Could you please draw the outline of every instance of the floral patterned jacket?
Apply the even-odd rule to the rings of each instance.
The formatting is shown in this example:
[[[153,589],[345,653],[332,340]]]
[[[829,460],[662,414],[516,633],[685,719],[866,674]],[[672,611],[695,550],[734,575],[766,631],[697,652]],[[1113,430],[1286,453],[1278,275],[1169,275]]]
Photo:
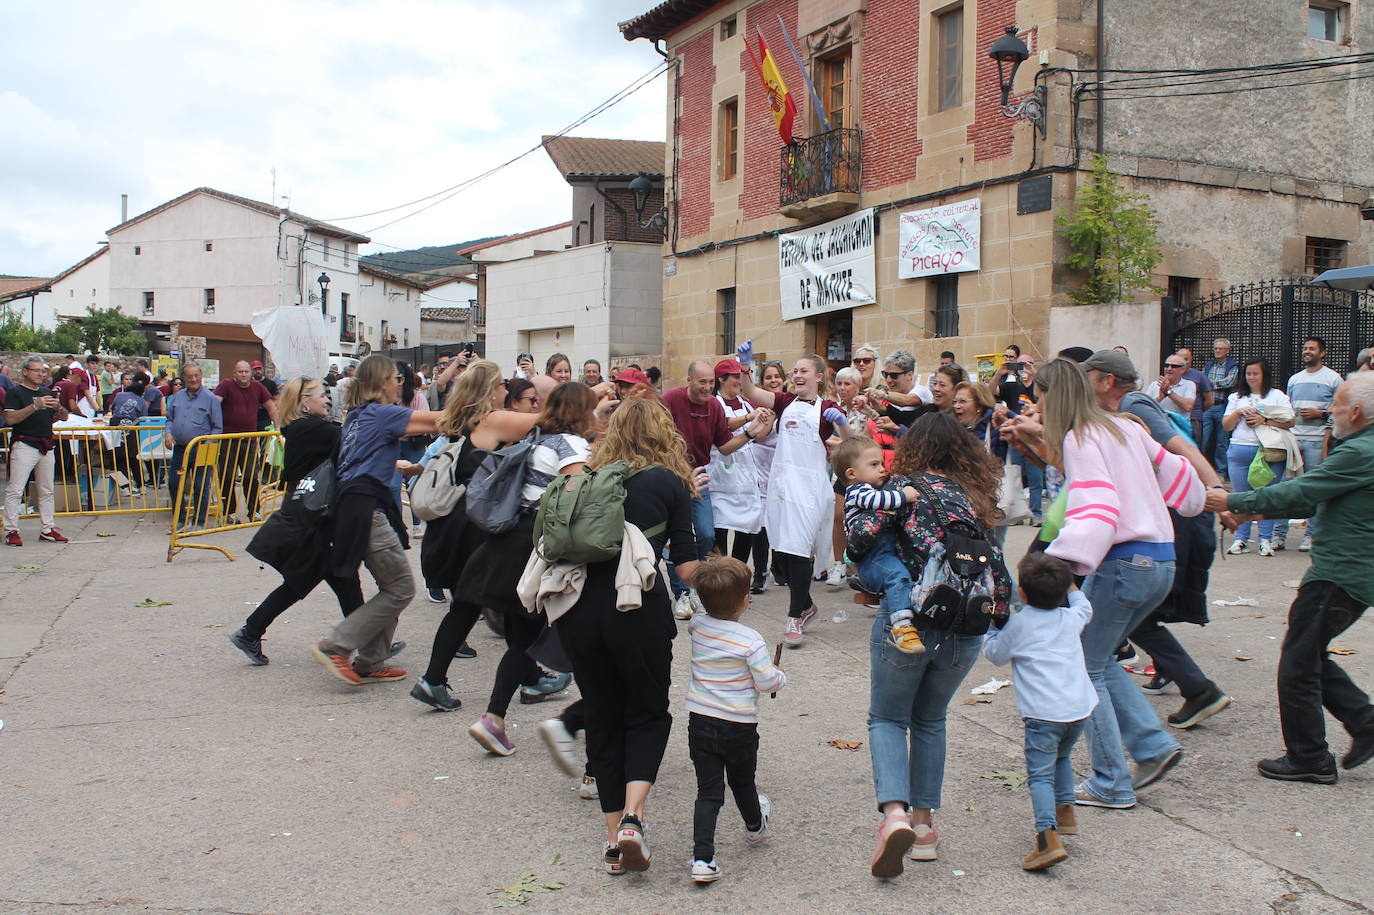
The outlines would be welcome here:
[[[883,530],[897,526],[896,546],[898,557],[911,572],[914,580],[920,578],[931,546],[943,538],[943,529],[934,507],[923,498],[895,512],[875,511],[864,512],[847,527],[849,549],[856,557],[870,550]],[[930,474],[921,474],[925,481],[940,500],[940,506],[948,518],[967,522],[976,530],[984,529],[967,497],[959,486],[947,478]],[[1006,569],[1002,550],[986,532],[992,548],[993,558],[994,601],[999,611],[1007,607],[1011,594],[1011,579]],[[895,488],[915,484],[914,479],[895,473],[889,480],[889,485]]]

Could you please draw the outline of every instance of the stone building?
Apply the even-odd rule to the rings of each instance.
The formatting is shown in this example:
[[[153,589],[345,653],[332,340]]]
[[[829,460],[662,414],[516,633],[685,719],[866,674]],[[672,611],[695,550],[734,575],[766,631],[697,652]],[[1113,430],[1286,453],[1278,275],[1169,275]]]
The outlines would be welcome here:
[[[1374,181],[1369,132],[1374,108],[1359,50],[1374,41],[1374,9],[1336,1],[1225,0],[1160,15],[1160,5],[1139,0],[733,0],[669,0],[619,25],[626,39],[659,42],[673,62],[667,94],[667,235],[664,253],[664,339],[670,376],[694,356],[726,353],[746,337],[771,356],[819,352],[838,366],[858,343],[912,347],[923,369],[949,349],[965,367],[1015,341],[1042,358],[1065,345],[1124,343],[1148,366],[1159,353],[1160,297],[1103,316],[1069,308],[1066,292],[1083,278],[1063,266],[1067,250],[1054,215],[1070,208],[1094,150],[1103,152],[1128,185],[1147,194],[1158,213],[1163,256],[1154,282],[1177,298],[1196,298],[1232,284],[1374,258],[1374,236],[1358,212]],[[788,266],[780,266],[780,236],[865,210],[873,212],[872,286],[861,306],[824,297],[784,308]],[[762,32],[799,109],[792,147],[784,147],[743,40]],[[1004,116],[998,65],[987,53],[1011,25],[1030,55],[1015,75],[1010,104],[1042,92],[1040,124]],[[1310,69],[1173,75],[1151,79],[1126,71],[1249,67],[1291,60]],[[826,130],[782,34],[786,30],[814,82],[831,130]],[[930,253],[977,248],[977,269],[953,269]],[[938,208],[977,201],[979,214],[953,227]]]

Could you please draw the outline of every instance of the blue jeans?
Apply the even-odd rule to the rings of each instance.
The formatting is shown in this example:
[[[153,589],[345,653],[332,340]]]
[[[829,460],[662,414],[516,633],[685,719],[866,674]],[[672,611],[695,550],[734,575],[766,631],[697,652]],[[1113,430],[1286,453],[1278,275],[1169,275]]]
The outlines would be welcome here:
[[[194,509],[189,523],[202,524],[206,521],[210,496],[212,466],[195,467],[196,449],[192,449],[189,461],[192,471],[190,494]],[[183,459],[187,449],[183,443],[175,443],[168,469],[168,482],[172,505],[176,507]],[[184,525],[188,520],[183,513],[181,520]]]
[[[1248,480],[1248,471],[1258,449],[1258,445],[1243,445],[1232,442],[1228,448],[1227,459],[1230,470],[1230,478],[1234,492],[1247,492],[1253,489]],[[1276,521],[1269,519],[1258,521],[1259,538],[1263,540],[1273,539]],[[1245,522],[1240,524],[1235,532],[1234,540],[1244,541],[1249,539],[1251,531],[1251,522]],[[1283,480],[1284,462],[1279,462],[1269,462],[1270,469],[1274,471],[1275,476],[1270,486]]]
[[[1323,442],[1298,440],[1299,449],[1302,455],[1304,467],[1303,473],[1320,465],[1323,461]],[[1274,521],[1274,536],[1281,540],[1285,540],[1288,532],[1289,520],[1283,519]],[[1315,535],[1315,519],[1308,519],[1306,531],[1308,535]]]
[[[857,565],[860,582],[870,593],[881,594],[881,609],[891,617],[900,615],[909,621],[911,617],[913,581],[909,570],[897,556],[893,534],[890,530],[885,530],[878,537],[873,546],[859,561]]]
[[[715,540],[715,530],[714,517],[709,495],[692,499],[692,520],[697,546],[697,555],[699,560],[705,560],[712,550]],[[678,576],[673,565],[670,562],[667,566],[671,589],[674,599],[690,589]],[[666,547],[663,555],[667,557]]]
[[[1036,518],[1042,517],[1042,503],[1044,483],[1044,469],[1026,460],[1023,454],[1017,449],[1010,450],[1012,463],[1022,468],[1024,479],[1029,490],[1029,506],[1032,516]]]
[[[887,642],[888,614],[880,609],[875,618],[870,637],[871,686],[868,725],[873,776],[879,810],[887,802],[898,801],[915,808],[937,810],[940,806],[946,750],[946,717],[948,704],[978,658],[983,640],[982,636],[957,636],[929,628],[922,633],[928,651],[917,655],[904,654]]]
[[[1086,730],[1094,772],[1082,785],[1092,794],[1106,801],[1128,803],[1135,801],[1132,778],[1122,747],[1138,762],[1157,760],[1179,747],[1161,725],[1158,716],[1138,686],[1116,661],[1113,650],[1162,602],[1171,589],[1175,571],[1175,561],[1107,559],[1086,579],[1082,590],[1093,606],[1093,616],[1081,635],[1087,671],[1100,700]]]
[[[1222,427],[1222,421],[1227,405],[1223,402],[1215,405],[1203,412],[1202,420],[1203,428],[1203,441],[1199,443],[1203,453],[1219,473],[1229,475],[1227,451],[1231,438],[1231,432]]]
[[[1058,828],[1055,805],[1075,803],[1074,773],[1071,759],[1073,747],[1084,730],[1088,719],[1071,722],[1055,722],[1025,717],[1025,755],[1028,778],[1028,787],[1033,804],[1036,832]]]

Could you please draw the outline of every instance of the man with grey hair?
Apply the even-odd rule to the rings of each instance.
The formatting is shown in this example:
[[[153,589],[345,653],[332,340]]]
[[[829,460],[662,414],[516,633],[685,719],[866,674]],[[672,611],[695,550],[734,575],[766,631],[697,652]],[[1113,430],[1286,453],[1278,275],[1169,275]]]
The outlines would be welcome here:
[[[1228,397],[1237,389],[1239,365],[1231,356],[1232,344],[1227,338],[1217,338],[1213,344],[1213,359],[1204,366],[1203,373],[1212,386],[1215,401],[1202,413],[1202,435],[1198,445],[1214,466],[1219,474],[1225,475],[1227,471],[1226,452],[1230,442],[1230,434],[1222,425]]]
[[[41,525],[39,541],[65,543],[69,540],[54,527],[54,478],[56,441],[53,432],[53,420],[67,419],[68,411],[47,384],[48,372],[44,359],[35,354],[25,356],[19,379],[6,391],[4,406],[6,424],[12,427],[9,462],[9,474],[4,506],[5,544],[19,548],[23,545],[19,529],[20,496],[31,474],[36,484]]]
[[[1367,547],[1374,535],[1374,374],[1364,373],[1341,383],[1330,405],[1335,440],[1324,462],[1292,480],[1244,493],[1229,493],[1218,486],[1207,493],[1208,509],[1229,508],[1243,517],[1312,517],[1318,520],[1311,550],[1311,565],[1291,606],[1278,667],[1278,702],[1286,755],[1258,762],[1259,774],[1270,779],[1334,784],[1338,777],[1335,760],[1326,741],[1324,708],[1343,724],[1353,740],[1340,765],[1350,770],[1374,757],[1374,705],[1329,655],[1331,641],[1350,628],[1374,601],[1374,552]]]
[[[905,349],[898,349],[887,356],[883,363],[881,387],[870,389],[866,393],[878,400],[877,409],[898,426],[909,427],[921,414],[934,410],[930,389],[915,382],[916,361],[912,353]],[[894,431],[886,428],[880,431]]]

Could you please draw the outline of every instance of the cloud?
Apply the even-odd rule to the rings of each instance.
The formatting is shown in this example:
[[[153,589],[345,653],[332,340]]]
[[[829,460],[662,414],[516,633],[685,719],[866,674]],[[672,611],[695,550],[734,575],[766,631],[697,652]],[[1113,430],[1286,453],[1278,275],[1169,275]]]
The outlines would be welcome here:
[[[645,1],[489,3],[466,0],[396,0],[384,6],[341,0],[246,0],[232,7],[133,0],[117,5],[82,1],[57,5],[33,4],[6,13],[11,25],[0,38],[6,91],[0,94],[0,123],[7,125],[6,168],[0,179],[0,272],[51,274],[82,258],[117,220],[118,194],[129,193],[135,214],[202,184],[264,200],[271,196],[274,167],[277,195],[289,194],[291,208],[326,220],[386,208],[458,183],[526,150],[646,72],[660,60],[647,42],[625,43],[615,24],[654,5]],[[377,241],[404,247],[443,243],[554,223],[567,219],[571,195],[542,150],[452,200],[378,233]],[[575,132],[579,135],[663,139],[664,83],[662,79]],[[364,233],[402,212],[344,223]],[[53,67],[53,48],[61,48],[61,65]]]

